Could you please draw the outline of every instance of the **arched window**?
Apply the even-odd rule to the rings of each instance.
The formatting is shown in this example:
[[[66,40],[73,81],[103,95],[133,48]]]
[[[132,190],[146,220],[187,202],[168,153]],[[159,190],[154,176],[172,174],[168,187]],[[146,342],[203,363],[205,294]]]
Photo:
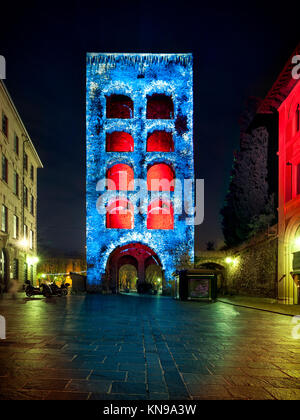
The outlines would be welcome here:
[[[111,95],[106,97],[106,118],[111,118],[126,119],[133,118],[133,102],[128,96],[122,95],[113,94]]]
[[[129,165],[125,164],[116,164],[109,169],[108,168],[107,175],[107,179],[112,181],[114,182],[113,186],[109,181],[107,189],[110,190],[134,190],[133,179],[134,181],[134,174],[133,170]]]
[[[173,102],[171,97],[163,94],[154,94],[151,96],[147,96],[147,110],[146,115],[147,119],[174,119],[174,107]]]
[[[109,203],[106,209],[106,228],[125,229],[133,229],[134,225],[134,211],[132,203],[128,200],[124,198],[119,198]]]
[[[133,138],[129,133],[121,131],[114,131],[116,132],[108,133],[106,135],[106,151],[109,152],[130,152],[134,151],[134,142]]]
[[[154,132],[148,135],[147,142],[147,152],[170,152],[174,151],[174,146],[173,137],[171,132],[167,132],[160,130],[155,130]]]
[[[174,191],[174,172],[172,168],[168,164],[162,163],[157,163],[152,166],[148,169],[147,176],[147,186],[148,190],[153,191]]]
[[[170,230],[174,228],[174,214],[173,207],[171,203],[167,201],[159,199],[155,199],[148,207],[147,218],[147,229],[161,229]]]

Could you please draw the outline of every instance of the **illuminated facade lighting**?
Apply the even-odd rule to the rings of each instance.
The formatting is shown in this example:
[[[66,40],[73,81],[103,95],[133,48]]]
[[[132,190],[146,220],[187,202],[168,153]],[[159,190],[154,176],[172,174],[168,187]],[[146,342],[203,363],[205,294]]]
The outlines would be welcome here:
[[[155,263],[162,268],[162,285],[168,285],[180,256],[187,253],[192,261],[194,257],[194,223],[188,225],[184,216],[176,211],[176,189],[172,184],[173,178],[182,182],[186,179],[194,180],[193,141],[193,75],[191,54],[108,54],[89,53],[87,58],[87,193],[87,286],[90,290],[100,288],[104,278],[111,275],[108,261],[114,260],[114,264],[118,265],[119,257],[125,261],[129,252],[134,259],[134,248],[139,255],[144,254],[144,264]],[[136,192],[136,180],[144,180],[146,187],[146,201],[141,205],[142,211],[136,212],[132,206]],[[96,188],[98,181],[105,178],[114,181],[107,186],[104,205],[107,214],[100,214],[97,207],[101,194]],[[194,193],[190,192],[188,208],[194,208]],[[139,280],[146,267],[137,267]],[[121,182],[120,173],[124,173],[125,181]],[[162,186],[155,184],[155,180],[162,181]],[[118,258],[115,252],[119,249],[121,254]]]

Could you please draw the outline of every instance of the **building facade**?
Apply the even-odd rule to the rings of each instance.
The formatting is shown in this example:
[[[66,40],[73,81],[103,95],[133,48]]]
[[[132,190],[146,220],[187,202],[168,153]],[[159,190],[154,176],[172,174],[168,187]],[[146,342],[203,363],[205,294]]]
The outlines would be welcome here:
[[[300,273],[300,84],[298,81],[291,91],[279,107],[279,202],[279,214],[278,227],[279,245],[278,262],[279,300],[288,304],[299,304],[299,287],[298,280]]]
[[[185,217],[181,210],[184,180],[194,180],[193,145],[193,75],[191,54],[87,54],[87,284],[90,291],[105,287],[117,291],[122,287],[123,269],[131,266],[129,288],[135,284],[160,283],[161,289],[168,289],[172,281],[172,275],[181,256],[186,254],[192,261],[194,256],[194,234],[193,217]],[[194,193],[191,187],[185,198],[185,208],[190,215],[194,205]]]
[[[0,80],[0,116],[1,120],[0,135],[0,145],[1,165],[0,188],[1,224],[0,235],[0,280],[2,289],[7,290],[10,279],[17,279],[21,287],[25,280],[35,280],[37,257],[36,239],[37,235],[37,169],[42,168],[42,164],[28,133],[4,84]]]

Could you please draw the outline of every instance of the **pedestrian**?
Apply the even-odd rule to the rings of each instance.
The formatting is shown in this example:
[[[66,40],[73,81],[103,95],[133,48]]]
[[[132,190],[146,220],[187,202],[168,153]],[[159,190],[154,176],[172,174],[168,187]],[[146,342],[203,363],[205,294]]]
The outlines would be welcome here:
[[[10,284],[9,282],[9,287],[8,291],[11,297],[11,298],[15,300],[17,297],[17,293],[19,289],[19,285],[17,280],[15,279],[11,279]]]

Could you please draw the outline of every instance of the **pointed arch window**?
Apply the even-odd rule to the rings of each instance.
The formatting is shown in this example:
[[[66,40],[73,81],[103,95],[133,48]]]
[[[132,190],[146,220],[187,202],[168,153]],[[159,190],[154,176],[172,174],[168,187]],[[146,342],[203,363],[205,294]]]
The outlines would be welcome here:
[[[133,170],[129,165],[125,164],[116,164],[107,170],[107,179],[113,182],[108,182],[107,190],[116,190],[125,191],[130,190],[130,191],[134,190],[134,174]]]
[[[134,225],[134,209],[132,203],[128,199],[122,198],[117,198],[108,204],[106,210],[106,228],[123,229],[133,229]]]
[[[157,199],[152,201],[148,207],[147,218],[147,229],[162,229],[169,230],[174,229],[174,212],[172,204],[169,201],[161,199]]]

